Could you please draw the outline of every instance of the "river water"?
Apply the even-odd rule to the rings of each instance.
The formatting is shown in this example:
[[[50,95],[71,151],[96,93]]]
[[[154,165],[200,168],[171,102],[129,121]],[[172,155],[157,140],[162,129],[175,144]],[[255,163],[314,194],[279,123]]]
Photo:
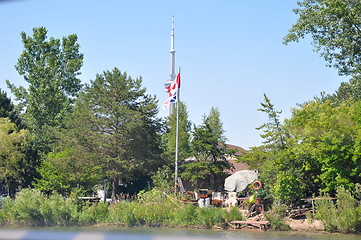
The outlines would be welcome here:
[[[82,228],[36,228],[29,229],[7,228],[0,228],[0,240],[195,240],[216,239],[249,240],[273,240],[277,239],[284,240],[329,240],[333,239],[342,240],[361,240],[361,235],[355,235],[334,234],[316,233],[279,232],[269,231],[264,232],[258,231],[247,231],[213,230],[181,229],[147,228],[124,228],[84,227]]]

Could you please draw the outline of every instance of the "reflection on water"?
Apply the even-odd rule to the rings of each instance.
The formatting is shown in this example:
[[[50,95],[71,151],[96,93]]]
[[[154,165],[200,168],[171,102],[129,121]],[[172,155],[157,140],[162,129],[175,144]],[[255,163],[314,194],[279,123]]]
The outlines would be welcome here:
[[[360,235],[327,234],[315,233],[280,232],[275,232],[269,231],[265,232],[257,231],[234,231],[212,230],[182,229],[145,228],[106,228],[84,227],[82,228],[51,228],[29,229],[0,229],[0,239],[3,240],[84,240],[117,240],[121,239],[128,240],[194,240],[217,239],[226,239],[251,240],[255,239],[260,240],[286,239],[293,240],[327,240],[331,239],[344,240],[360,240]]]

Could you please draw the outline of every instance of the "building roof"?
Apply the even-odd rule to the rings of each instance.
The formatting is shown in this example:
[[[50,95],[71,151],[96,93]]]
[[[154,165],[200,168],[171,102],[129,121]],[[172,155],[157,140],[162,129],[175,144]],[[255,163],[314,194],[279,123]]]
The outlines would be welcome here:
[[[233,174],[234,173],[241,170],[248,170],[249,168],[249,167],[246,163],[242,162],[236,162],[236,157],[238,157],[248,152],[248,151],[239,146],[228,144],[226,144],[226,149],[229,150],[234,150],[236,151],[234,155],[234,156],[227,158],[228,162],[230,162],[233,166],[234,168],[230,170],[226,170],[225,172],[229,174]]]
[[[229,150],[235,150],[236,152],[235,151],[235,156],[239,156],[244,155],[242,154],[249,152],[241,147],[235,145],[227,144],[226,145],[226,149]]]
[[[249,166],[246,163],[242,162],[236,162],[237,157],[241,156],[246,153],[249,152],[243,148],[242,147],[230,144],[225,144],[226,149],[229,150],[233,150],[235,151],[233,155],[231,156],[226,157],[226,160],[233,165],[233,168],[229,170],[225,170],[225,173],[230,174],[230,175],[238,171],[243,170],[249,170]],[[197,159],[193,156],[183,160],[180,164],[183,164],[195,161]]]

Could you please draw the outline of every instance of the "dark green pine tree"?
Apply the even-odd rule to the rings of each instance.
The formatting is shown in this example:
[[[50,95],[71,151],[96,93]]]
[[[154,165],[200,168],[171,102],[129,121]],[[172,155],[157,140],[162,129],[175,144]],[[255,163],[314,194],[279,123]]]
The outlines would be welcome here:
[[[264,96],[264,102],[261,103],[262,108],[258,109],[258,111],[264,112],[268,114],[269,122],[266,123],[261,125],[261,126],[255,129],[259,130],[263,130],[265,134],[261,134],[261,137],[265,139],[264,143],[267,147],[272,148],[284,149],[286,146],[286,135],[281,123],[280,119],[280,115],[283,111],[277,111],[265,93]]]
[[[190,156],[190,141],[191,123],[188,119],[188,114],[186,106],[183,102],[180,102],[178,106],[179,106],[178,141],[178,158],[180,162]],[[173,166],[175,157],[176,147],[176,126],[177,116],[176,112],[177,108],[175,106],[174,113],[170,115],[167,119],[166,126],[166,132],[163,136],[163,140],[165,147],[164,155],[168,162]]]
[[[8,118],[19,128],[23,128],[23,126],[21,122],[21,118],[20,118],[18,113],[15,108],[14,104],[12,103],[10,98],[7,97],[7,93],[1,89],[0,90],[0,118]]]
[[[194,161],[181,165],[183,171],[181,174],[182,177],[192,182],[196,188],[200,187],[204,184],[214,189],[220,184],[216,181],[225,177],[225,170],[232,168],[231,164],[227,161],[226,156],[231,153],[226,150],[225,142],[226,138],[224,134],[223,126],[220,120],[220,114],[217,108],[212,108],[208,116],[203,116],[203,123],[197,127],[195,125],[193,132],[193,138],[191,142],[191,151]]]
[[[142,78],[138,78],[134,79],[126,74],[121,72],[117,67],[110,71],[105,71],[101,74],[97,75],[95,80],[85,86],[84,91],[77,100],[75,111],[73,118],[74,130],[78,135],[79,143],[86,147],[89,151],[94,153],[96,163],[104,174],[112,180],[112,198],[114,198],[118,192],[118,186],[119,182],[136,183],[145,182],[145,188],[147,183],[146,180],[153,173],[163,164],[160,160],[161,149],[160,130],[160,122],[157,116],[158,111],[157,102],[154,96],[146,94],[146,89],[142,87]]]

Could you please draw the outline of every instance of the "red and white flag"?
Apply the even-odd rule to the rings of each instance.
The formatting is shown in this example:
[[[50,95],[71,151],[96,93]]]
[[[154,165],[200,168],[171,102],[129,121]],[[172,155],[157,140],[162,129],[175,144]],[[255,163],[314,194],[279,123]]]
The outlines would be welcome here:
[[[166,87],[168,94],[168,98],[163,104],[163,108],[167,108],[170,104],[178,101],[178,97],[177,94],[178,90],[180,87],[180,73],[178,73],[175,80],[168,86]]]

